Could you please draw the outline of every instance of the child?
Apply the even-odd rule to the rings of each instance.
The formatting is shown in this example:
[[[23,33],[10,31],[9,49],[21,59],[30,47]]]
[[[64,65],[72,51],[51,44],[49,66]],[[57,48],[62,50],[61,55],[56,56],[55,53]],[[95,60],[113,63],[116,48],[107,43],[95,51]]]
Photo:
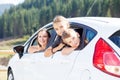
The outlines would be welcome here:
[[[62,49],[65,45],[63,42],[61,37],[63,32],[64,31],[70,27],[70,25],[68,21],[65,17],[61,16],[56,16],[53,21],[53,27],[55,30],[58,36],[57,37],[56,41],[47,49],[46,50],[44,54],[45,57],[49,57],[50,56],[57,51]]]
[[[80,35],[75,31],[73,30],[75,29],[67,29],[67,30],[63,32],[62,37],[63,42],[67,44],[69,46],[67,46],[62,49],[62,53],[63,55],[67,55],[71,53],[73,51],[80,48]]]

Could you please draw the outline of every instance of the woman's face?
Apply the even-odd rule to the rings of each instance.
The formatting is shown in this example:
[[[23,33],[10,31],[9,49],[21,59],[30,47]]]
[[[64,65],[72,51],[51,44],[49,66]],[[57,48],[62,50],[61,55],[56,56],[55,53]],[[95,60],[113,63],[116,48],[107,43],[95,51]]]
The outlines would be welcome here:
[[[67,23],[64,21],[60,22],[58,22],[53,25],[55,26],[53,26],[56,32],[59,36],[62,36],[63,31],[65,31],[68,27]]]
[[[42,46],[46,46],[48,42],[49,38],[48,33],[45,31],[40,31],[38,34],[38,43]]]

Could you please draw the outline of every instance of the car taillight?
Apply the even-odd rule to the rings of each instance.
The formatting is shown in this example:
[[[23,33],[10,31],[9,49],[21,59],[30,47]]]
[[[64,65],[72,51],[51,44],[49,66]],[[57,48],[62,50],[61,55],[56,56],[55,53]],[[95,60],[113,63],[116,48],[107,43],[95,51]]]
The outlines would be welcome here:
[[[108,74],[113,75],[119,77],[120,77],[120,56],[118,56],[114,50],[109,46],[111,45],[108,45],[101,37],[96,44],[95,49],[94,55],[93,58],[93,63],[95,67]]]

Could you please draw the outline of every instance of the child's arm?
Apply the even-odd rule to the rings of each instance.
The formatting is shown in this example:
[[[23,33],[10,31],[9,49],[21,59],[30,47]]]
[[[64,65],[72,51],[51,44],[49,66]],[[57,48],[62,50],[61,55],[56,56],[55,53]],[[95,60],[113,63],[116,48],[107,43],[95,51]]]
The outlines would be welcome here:
[[[56,47],[55,48],[49,47],[49,48],[45,50],[44,55],[45,57],[49,57],[53,54],[59,50],[60,50],[66,45],[62,43],[61,43]]]
[[[57,51],[62,49],[65,45],[64,43],[60,43],[57,47],[53,48],[53,53],[57,52]]]
[[[49,57],[57,51],[61,49],[60,48],[63,46],[59,44],[61,43],[61,37],[59,36],[57,36],[57,38],[53,44],[48,48],[45,50],[44,55],[45,57]]]
[[[76,49],[72,47],[66,47],[64,48],[63,48],[61,52],[62,52],[63,55],[68,55],[73,51]]]

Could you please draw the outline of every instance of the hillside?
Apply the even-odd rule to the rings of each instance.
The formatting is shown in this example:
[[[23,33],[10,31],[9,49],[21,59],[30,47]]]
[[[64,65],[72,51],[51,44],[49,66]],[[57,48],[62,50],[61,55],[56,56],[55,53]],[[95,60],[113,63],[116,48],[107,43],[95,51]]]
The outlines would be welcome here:
[[[25,36],[23,37],[14,39],[10,38],[12,39],[5,39],[1,40],[0,38],[0,50],[11,50],[14,46],[19,45],[21,45],[25,43],[25,42],[29,37],[30,36]]]
[[[9,37],[17,37],[17,38],[21,37],[25,35],[31,35],[41,27],[46,24],[52,21],[55,16],[58,15],[63,15],[63,16],[68,18],[71,17],[79,17],[90,16],[107,17],[120,17],[120,0],[25,0],[24,2],[20,4],[13,7],[12,7],[8,10],[1,16],[0,17],[0,39],[3,39]]]
[[[12,6],[14,5],[12,4],[0,4],[0,14],[1,16],[4,12],[6,8],[7,10]]]

